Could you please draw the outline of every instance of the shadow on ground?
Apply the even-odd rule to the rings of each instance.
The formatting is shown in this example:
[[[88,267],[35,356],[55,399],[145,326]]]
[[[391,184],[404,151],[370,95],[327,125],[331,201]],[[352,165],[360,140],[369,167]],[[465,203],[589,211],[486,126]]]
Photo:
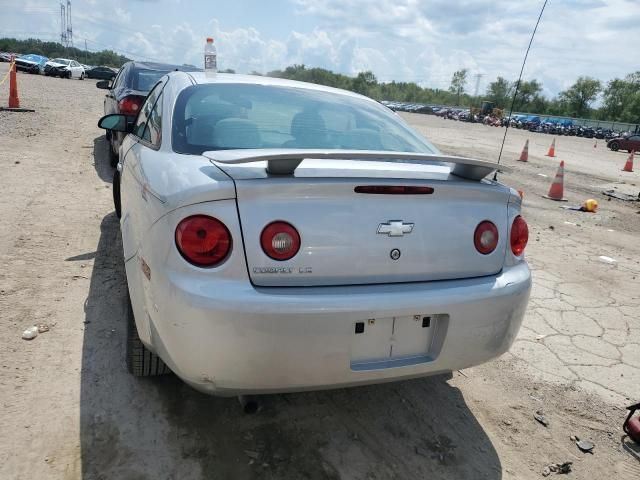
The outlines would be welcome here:
[[[99,178],[106,183],[112,183],[114,174],[114,168],[110,166],[109,153],[108,154],[109,144],[106,139],[105,135],[102,135],[93,139],[94,167]]]
[[[118,220],[112,212],[104,218],[87,300],[81,378],[81,465],[84,479],[188,479],[192,478],[253,479],[323,479],[354,478],[371,479],[414,478],[501,479],[501,464],[488,437],[469,410],[459,390],[449,385],[442,376],[401,383],[331,391],[265,397],[262,411],[255,415],[243,415],[236,399],[209,397],[196,392],[173,376],[145,379],[130,377],[125,368],[125,330],[124,315],[126,288]]]

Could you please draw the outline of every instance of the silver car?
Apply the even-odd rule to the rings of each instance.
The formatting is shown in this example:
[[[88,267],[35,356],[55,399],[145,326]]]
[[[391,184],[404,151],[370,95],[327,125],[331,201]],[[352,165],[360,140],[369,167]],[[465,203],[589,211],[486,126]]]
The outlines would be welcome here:
[[[493,163],[443,155],[384,105],[354,93],[310,84],[255,76],[171,72],[153,88],[133,124],[123,115],[107,115],[100,120],[100,127],[128,133],[123,141],[114,180],[116,207],[120,219],[130,303],[127,361],[132,374],[151,375],[171,371],[200,391],[218,395],[255,394],[352,386],[419,377],[469,367],[493,359],[508,350],[520,328],[531,288],[530,272],[523,254],[529,236],[518,192],[487,178],[498,167]]]

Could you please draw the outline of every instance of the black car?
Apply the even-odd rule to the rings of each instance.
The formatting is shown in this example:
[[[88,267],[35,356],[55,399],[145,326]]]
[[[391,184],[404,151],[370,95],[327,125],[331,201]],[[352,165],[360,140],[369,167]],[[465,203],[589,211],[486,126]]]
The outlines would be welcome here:
[[[129,116],[133,122],[149,92],[162,76],[171,71],[198,71],[202,70],[192,66],[184,66],[149,62],[131,61],[124,64],[113,80],[103,80],[96,83],[97,88],[108,90],[104,100],[104,114],[123,114]],[[110,145],[109,152],[111,165],[115,167],[118,162],[119,148],[125,134],[121,132],[113,132],[107,131],[106,135]]]
[[[86,74],[88,78],[103,79],[109,80],[114,79],[118,71],[112,68],[104,66],[97,66],[90,69],[86,70]]]

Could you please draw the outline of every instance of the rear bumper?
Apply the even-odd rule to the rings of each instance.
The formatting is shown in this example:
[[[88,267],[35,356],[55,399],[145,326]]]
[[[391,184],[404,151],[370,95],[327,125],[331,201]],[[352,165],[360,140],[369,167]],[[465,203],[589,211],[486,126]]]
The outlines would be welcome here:
[[[419,377],[468,367],[488,361],[507,351],[516,337],[524,315],[531,287],[531,277],[527,264],[522,262],[494,276],[463,280],[404,284],[336,287],[276,288],[255,288],[246,281],[194,282],[192,277],[172,272],[154,287],[154,304],[149,316],[151,349],[157,352],[178,376],[198,390],[215,395],[257,394],[341,387]],[[415,362],[378,363],[372,368],[355,368],[353,360],[354,323],[362,320],[417,315],[444,314],[431,341],[429,356]]]

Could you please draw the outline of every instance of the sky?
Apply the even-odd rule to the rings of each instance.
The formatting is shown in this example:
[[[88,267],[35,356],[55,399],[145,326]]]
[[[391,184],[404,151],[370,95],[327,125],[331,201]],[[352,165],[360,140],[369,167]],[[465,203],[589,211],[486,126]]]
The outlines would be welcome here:
[[[470,77],[465,90],[473,95],[477,81],[480,93],[499,75],[511,80],[517,79],[528,42],[543,1],[536,0],[228,0],[73,0],[72,21],[75,46],[93,51],[110,48],[131,58],[202,65],[204,45],[207,35],[216,38],[219,69],[232,68],[239,73],[266,72],[295,64],[325,68],[351,75],[370,69],[381,81],[412,81],[426,87],[447,89],[455,69],[468,68]],[[549,0],[525,67],[524,78],[542,80],[545,95],[552,96],[567,88],[580,76],[589,75],[604,82],[640,69],[638,42],[640,27],[640,0]],[[60,39],[60,0],[0,0],[0,37]]]

